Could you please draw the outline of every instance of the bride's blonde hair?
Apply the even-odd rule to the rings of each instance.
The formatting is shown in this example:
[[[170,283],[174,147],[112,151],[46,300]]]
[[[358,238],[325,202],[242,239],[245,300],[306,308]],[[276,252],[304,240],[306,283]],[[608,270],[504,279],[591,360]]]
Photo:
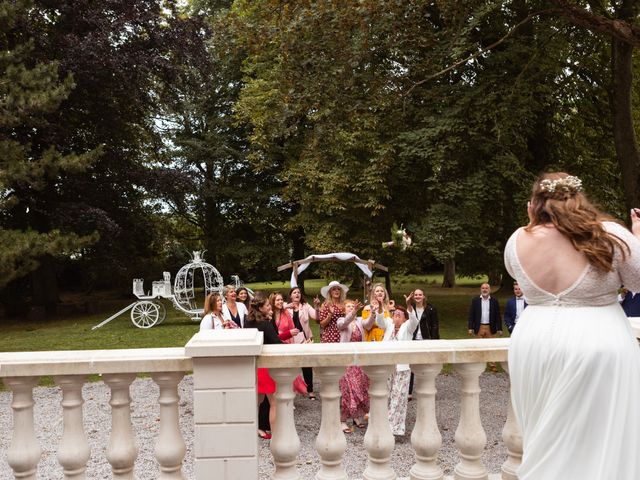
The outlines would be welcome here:
[[[569,239],[575,248],[586,256],[591,265],[601,270],[608,271],[613,271],[613,260],[616,248],[620,249],[624,258],[629,251],[628,245],[621,239],[605,230],[602,221],[616,221],[601,211],[589,201],[582,191],[580,179],[563,172],[555,172],[542,174],[533,184],[530,209],[531,223],[524,229],[530,232],[533,227],[547,223],[552,223],[559,232]]]

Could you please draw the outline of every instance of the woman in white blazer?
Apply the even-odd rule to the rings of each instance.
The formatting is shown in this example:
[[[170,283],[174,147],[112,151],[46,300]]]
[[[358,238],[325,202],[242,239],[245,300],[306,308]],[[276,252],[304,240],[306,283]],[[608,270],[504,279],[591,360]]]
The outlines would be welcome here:
[[[415,330],[418,325],[419,321],[411,304],[413,300],[413,292],[405,297],[407,308],[396,306],[390,318],[385,318],[383,308],[376,302],[372,304],[372,311],[376,311],[376,325],[384,330],[383,341],[411,341]],[[410,367],[406,364],[398,364],[395,371],[389,379],[389,399],[388,408],[391,430],[394,435],[404,435],[410,377]]]

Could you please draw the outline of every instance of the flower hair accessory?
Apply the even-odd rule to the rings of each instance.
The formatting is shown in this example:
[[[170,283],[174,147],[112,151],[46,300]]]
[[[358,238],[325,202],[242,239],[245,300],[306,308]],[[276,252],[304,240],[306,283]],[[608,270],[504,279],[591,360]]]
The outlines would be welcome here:
[[[574,194],[582,191],[582,182],[577,176],[569,176],[554,180],[545,179],[540,182],[540,188],[542,192],[555,193],[569,193]]]

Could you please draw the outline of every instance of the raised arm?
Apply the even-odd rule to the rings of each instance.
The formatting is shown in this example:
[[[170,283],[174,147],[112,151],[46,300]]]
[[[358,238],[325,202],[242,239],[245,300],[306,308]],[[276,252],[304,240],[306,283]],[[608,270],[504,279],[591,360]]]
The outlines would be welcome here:
[[[343,317],[339,317],[337,321],[337,326],[339,330],[346,330],[351,322],[356,318],[357,313],[354,309],[352,312]]]
[[[320,311],[319,318],[319,322],[321,327],[323,328],[327,326],[330,322],[332,317],[332,314],[330,305],[324,305]]]
[[[337,326],[339,330],[343,330],[347,329],[350,323],[357,317],[357,313],[361,306],[361,303],[357,300],[353,302],[353,308],[351,312],[343,317],[338,318],[337,322]]]
[[[309,315],[310,317],[319,322],[320,316],[320,308],[321,304],[320,300],[317,295],[316,296],[313,301],[313,309],[310,308]],[[311,314],[311,311],[313,311],[313,314]]]
[[[412,334],[416,329],[419,323],[419,318],[418,318],[414,309],[410,310],[412,311],[408,311],[409,315],[409,320],[405,323],[409,324],[407,326],[408,331]]]
[[[387,326],[386,321],[384,317],[384,310],[382,306],[375,299],[369,304],[370,312],[370,317],[373,317],[375,320],[375,325],[382,329],[382,330],[386,330]]]
[[[628,230],[624,227],[613,222],[603,222],[607,231],[615,235],[626,243],[629,248],[629,252],[625,259],[622,259],[622,255],[618,252],[615,257],[619,258],[617,267],[621,282],[627,289],[636,292],[640,291],[640,239],[637,237],[640,236],[640,219],[634,209],[631,214],[633,233]]]

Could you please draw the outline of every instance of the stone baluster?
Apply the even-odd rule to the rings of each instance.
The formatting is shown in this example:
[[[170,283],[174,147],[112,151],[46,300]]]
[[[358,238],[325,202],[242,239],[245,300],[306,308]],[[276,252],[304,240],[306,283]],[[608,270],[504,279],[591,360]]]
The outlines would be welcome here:
[[[507,459],[502,466],[502,480],[518,480],[517,470],[521,463],[523,451],[522,435],[520,427],[515,417],[510,395],[509,399],[506,422],[503,431],[502,438],[507,450]],[[509,374],[508,362],[502,362],[501,364],[504,370]]]
[[[486,363],[462,363],[454,365],[455,371],[462,377],[461,394],[461,412],[459,424],[455,434],[455,443],[459,450],[460,460],[454,470],[454,480],[488,480],[488,471],[480,459],[486,444],[486,435],[481,423],[479,405],[479,377],[486,367]]]
[[[442,444],[442,437],[438,428],[436,416],[435,400],[436,392],[435,380],[442,368],[442,364],[419,364],[410,366],[415,376],[414,395],[417,399],[417,414],[415,427],[411,435],[411,440],[416,456],[416,462],[410,470],[410,480],[442,480],[444,476],[443,471],[436,462],[438,454]]]
[[[159,386],[160,424],[158,437],[155,446],[155,455],[160,465],[160,480],[183,480],[182,464],[186,451],[186,444],[181,433],[179,423],[179,405],[178,384],[184,376],[183,372],[160,372],[151,375],[155,383]]]
[[[363,474],[364,480],[393,480],[397,477],[390,465],[390,461],[395,442],[388,419],[388,378],[394,371],[396,365],[378,365],[362,367],[370,380],[369,394],[370,398],[370,406],[369,423],[364,439],[364,446],[367,451],[368,459],[367,466]]]
[[[294,379],[301,373],[300,368],[270,368],[269,373],[277,384],[275,395],[276,409],[276,418],[275,423],[272,427],[273,438],[271,439],[270,446],[274,460],[275,468],[272,478],[274,480],[296,480],[300,478],[297,468],[297,459],[300,449],[300,440],[295,427],[293,403],[296,395],[292,387]]]
[[[103,380],[111,388],[111,397],[109,403],[112,409],[112,423],[111,434],[106,454],[107,459],[111,465],[114,479],[134,480],[133,470],[135,460],[138,454],[138,449],[135,443],[131,422],[130,401],[131,403],[129,388],[136,376],[136,373],[124,373],[120,374],[103,374]]]
[[[346,446],[346,440],[340,426],[340,403],[341,393],[339,387],[339,381],[345,371],[345,367],[324,367],[314,369],[315,374],[320,378],[321,382],[320,396],[322,401],[322,413],[320,429],[315,442],[316,449],[320,457],[321,467],[315,478],[319,480],[347,480],[347,475],[342,461]]]
[[[62,389],[63,427],[63,433],[58,450],[58,460],[63,469],[65,479],[85,480],[85,471],[91,452],[85,433],[83,421],[83,404],[82,389],[86,379],[86,375],[63,375],[54,377],[54,381]]]
[[[32,392],[38,381],[38,377],[7,377],[2,380],[8,389],[12,390],[13,396],[11,406],[13,410],[13,435],[11,445],[7,453],[7,461],[13,470],[16,479],[36,480],[37,465],[41,455],[41,450],[36,438],[34,428],[33,407],[34,403]]]

